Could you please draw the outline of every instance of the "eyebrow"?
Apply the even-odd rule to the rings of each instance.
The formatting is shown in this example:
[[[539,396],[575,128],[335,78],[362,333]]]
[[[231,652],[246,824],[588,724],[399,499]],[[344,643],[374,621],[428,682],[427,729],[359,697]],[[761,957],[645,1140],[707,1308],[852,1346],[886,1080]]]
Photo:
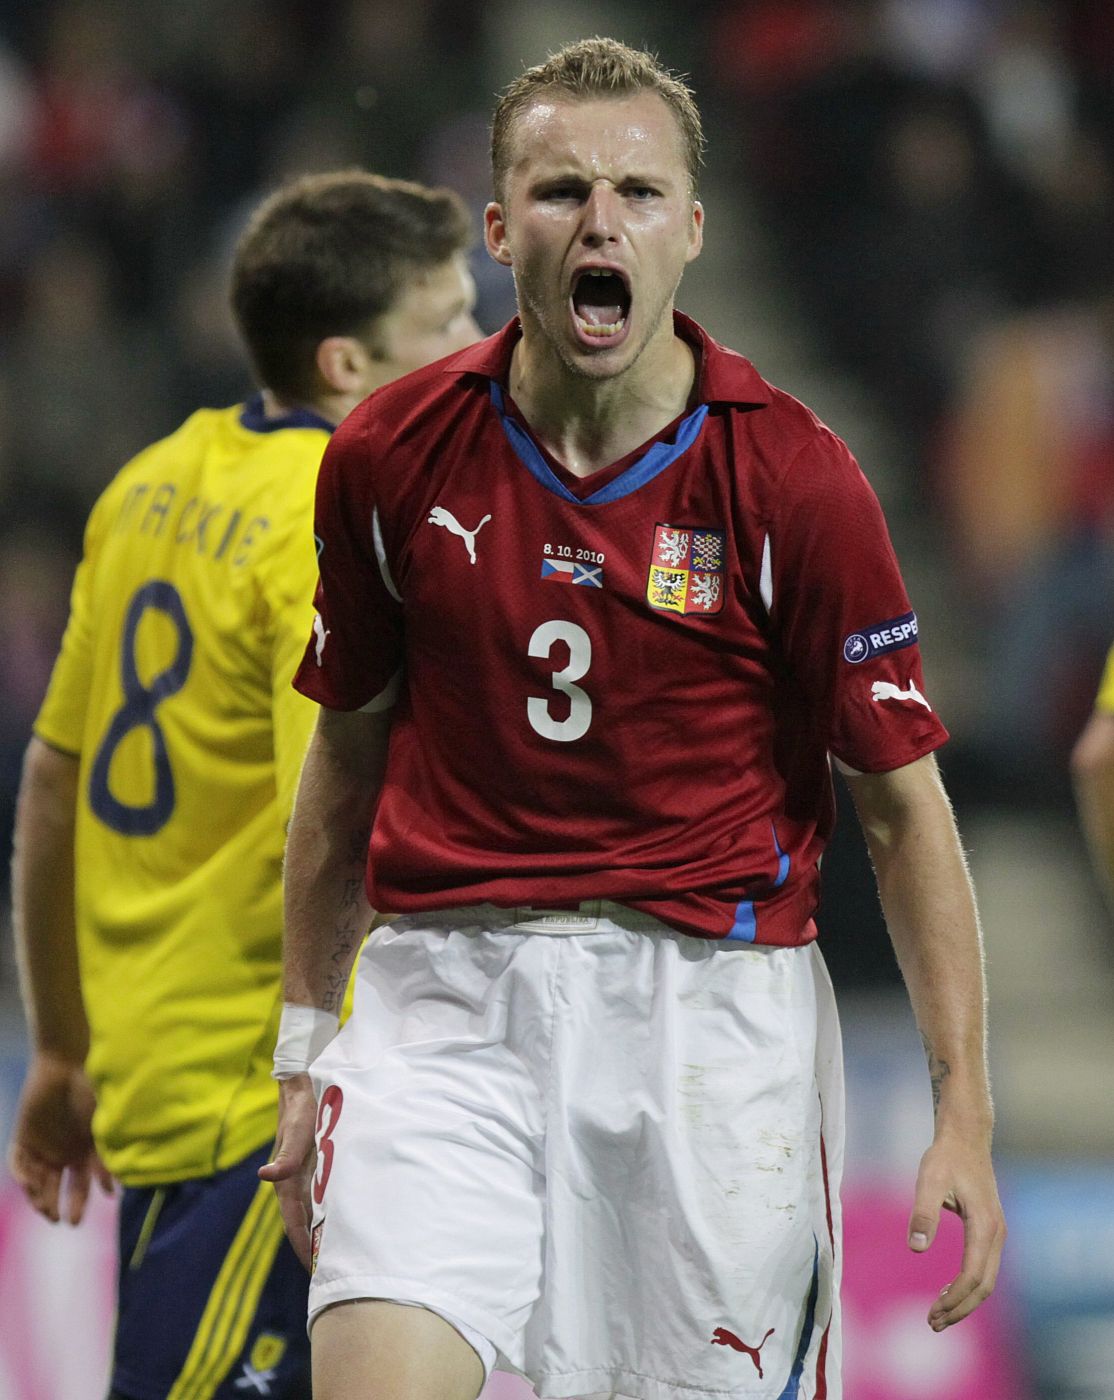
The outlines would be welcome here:
[[[567,183],[587,186],[602,178],[617,186],[630,185],[658,185],[674,183],[674,178],[662,171],[655,173],[645,170],[622,174],[618,180],[612,181],[606,176],[592,176],[572,170],[558,170],[552,173],[539,173],[530,179],[530,188]]]

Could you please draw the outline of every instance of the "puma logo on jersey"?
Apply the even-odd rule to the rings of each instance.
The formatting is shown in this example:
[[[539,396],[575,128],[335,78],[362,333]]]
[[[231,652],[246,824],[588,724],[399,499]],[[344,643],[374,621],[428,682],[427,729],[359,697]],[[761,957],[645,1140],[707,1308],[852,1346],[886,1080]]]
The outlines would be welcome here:
[[[902,690],[892,683],[884,681],[875,681],[872,686],[872,697],[874,701],[887,699],[904,700],[913,700],[931,711],[931,707],[926,699],[911,681],[907,690]]]
[[[318,667],[323,666],[323,656],[326,640],[331,631],[325,628],[320,614],[314,613],[313,631],[315,638],[315,656]]]
[[[717,1327],[714,1331],[711,1343],[728,1346],[737,1351],[748,1355],[754,1362],[761,1380],[764,1374],[760,1358],[760,1351],[770,1336],[775,1332],[775,1328],[770,1328],[756,1347],[752,1347],[743,1342],[732,1332],[722,1327]]]
[[[428,518],[428,522],[445,528],[463,539],[471,563],[475,566],[476,560],[475,539],[481,529],[492,518],[490,514],[485,515],[473,530],[468,530],[459,523],[452,513],[440,506],[434,506]]]

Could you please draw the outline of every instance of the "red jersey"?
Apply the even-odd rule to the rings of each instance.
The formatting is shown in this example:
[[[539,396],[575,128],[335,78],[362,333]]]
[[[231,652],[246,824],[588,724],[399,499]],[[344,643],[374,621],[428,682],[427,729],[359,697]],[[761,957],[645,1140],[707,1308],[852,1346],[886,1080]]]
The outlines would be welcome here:
[[[517,326],[377,391],[334,433],[319,472],[316,527],[320,552],[319,619],[294,684],[327,708],[381,708],[398,692],[387,766],[368,856],[368,893],[373,907],[402,913],[486,902],[505,907],[565,907],[599,897],[624,903],[687,933],[793,946],[815,937],[820,858],[834,819],[829,752],[859,771],[889,771],[925,755],[948,737],[924,697],[916,627],[878,502],[847,448],[806,408],[678,313],[675,327],[697,352],[696,407],[642,452],[579,482],[549,460],[504,399]]]

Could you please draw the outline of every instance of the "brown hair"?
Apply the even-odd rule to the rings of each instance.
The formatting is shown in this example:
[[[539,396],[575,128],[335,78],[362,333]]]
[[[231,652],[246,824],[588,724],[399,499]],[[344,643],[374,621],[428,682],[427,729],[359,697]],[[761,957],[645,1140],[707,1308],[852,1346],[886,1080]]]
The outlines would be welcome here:
[[[255,211],[237,245],[231,277],[231,306],[259,379],[281,398],[296,401],[312,398],[315,386],[315,354],[321,340],[333,335],[352,335],[370,343],[376,320],[389,310],[415,274],[439,266],[471,242],[471,221],[462,200],[454,192],[381,177],[359,169],[296,178],[273,194]]]
[[[516,120],[545,93],[554,91],[580,100],[632,96],[648,90],[661,96],[676,118],[680,132],[692,191],[695,195],[705,145],[700,114],[692,92],[681,77],[662,67],[655,55],[629,47],[611,38],[596,37],[572,43],[551,54],[545,63],[527,69],[504,90],[494,112],[491,134],[491,155],[495,196],[500,200],[510,164],[510,144]]]

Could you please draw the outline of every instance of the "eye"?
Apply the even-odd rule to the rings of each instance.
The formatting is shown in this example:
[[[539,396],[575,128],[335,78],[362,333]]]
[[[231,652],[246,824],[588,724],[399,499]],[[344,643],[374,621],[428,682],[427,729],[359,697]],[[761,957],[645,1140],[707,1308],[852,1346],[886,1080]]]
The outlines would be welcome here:
[[[647,185],[637,185],[628,188],[626,192],[629,197],[639,201],[643,201],[651,199],[658,196],[660,192],[654,187]]]

